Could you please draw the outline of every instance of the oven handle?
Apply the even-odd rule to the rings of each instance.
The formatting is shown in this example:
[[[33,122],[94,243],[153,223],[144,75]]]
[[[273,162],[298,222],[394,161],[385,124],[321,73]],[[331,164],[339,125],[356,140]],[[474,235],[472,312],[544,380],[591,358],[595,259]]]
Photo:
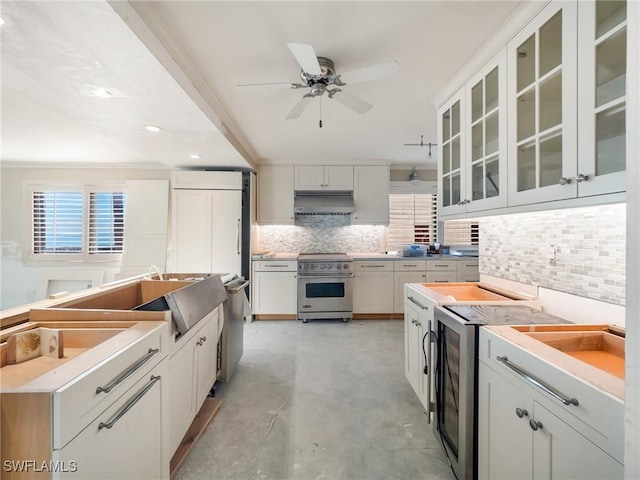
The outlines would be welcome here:
[[[553,389],[542,381],[534,377],[514,364],[510,362],[506,356],[497,356],[495,359],[504,364],[519,375],[524,379],[541,389],[564,404],[565,405],[579,405],[577,398],[567,398]]]
[[[334,278],[338,279],[353,278],[355,277],[355,274],[351,273],[351,274],[342,275],[338,274],[339,275],[333,274],[323,275],[313,274],[309,274],[301,272],[299,272],[298,276],[299,278],[310,279],[327,279]]]

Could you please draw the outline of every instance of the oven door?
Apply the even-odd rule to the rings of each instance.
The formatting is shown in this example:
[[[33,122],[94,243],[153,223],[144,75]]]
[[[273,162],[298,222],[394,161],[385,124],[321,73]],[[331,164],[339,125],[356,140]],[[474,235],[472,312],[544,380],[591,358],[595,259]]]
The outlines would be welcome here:
[[[435,318],[436,347],[435,352],[436,371],[435,376],[435,410],[434,432],[440,439],[456,476],[460,480],[474,479],[476,451],[475,438],[475,394],[476,325],[466,323],[454,314],[437,308]]]
[[[315,318],[352,318],[352,277],[306,277],[298,275],[298,318],[303,320]]]

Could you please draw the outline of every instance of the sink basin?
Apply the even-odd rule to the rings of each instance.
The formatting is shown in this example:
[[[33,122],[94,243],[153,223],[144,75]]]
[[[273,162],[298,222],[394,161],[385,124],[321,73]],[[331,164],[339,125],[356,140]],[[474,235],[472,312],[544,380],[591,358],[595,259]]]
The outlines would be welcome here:
[[[513,327],[529,337],[545,344],[570,356],[608,373],[620,379],[625,379],[625,339],[619,332],[615,332],[610,328],[600,325],[587,326],[582,324],[577,331],[575,326],[551,326],[545,329],[538,329],[529,332],[527,327]]]

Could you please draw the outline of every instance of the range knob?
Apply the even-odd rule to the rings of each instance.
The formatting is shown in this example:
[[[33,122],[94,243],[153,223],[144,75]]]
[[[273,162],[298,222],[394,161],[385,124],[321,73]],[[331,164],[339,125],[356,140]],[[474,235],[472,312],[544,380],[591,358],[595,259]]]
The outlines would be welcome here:
[[[339,264],[337,264],[336,267],[338,269],[342,268],[343,267]]]
[[[315,269],[316,265],[315,264],[311,264],[310,267],[310,269],[313,269],[311,270]]]
[[[344,269],[348,269],[348,265],[346,264],[344,264],[342,268]]]

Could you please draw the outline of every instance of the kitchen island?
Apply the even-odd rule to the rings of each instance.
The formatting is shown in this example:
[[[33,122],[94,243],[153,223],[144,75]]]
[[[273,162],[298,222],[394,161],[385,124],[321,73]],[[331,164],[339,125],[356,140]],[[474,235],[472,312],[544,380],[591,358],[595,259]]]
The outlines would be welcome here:
[[[153,311],[134,310],[137,306],[167,296],[203,288],[198,281],[162,281],[137,278],[59,298],[36,303],[39,308],[21,307],[3,315],[1,358],[2,446],[3,478],[51,478],[54,470],[63,478],[168,478],[183,455],[183,438],[203,404],[216,378],[217,346],[222,319],[219,306],[227,296],[217,276],[208,280],[207,291],[220,283],[221,294],[202,304],[207,311],[199,318],[192,318],[186,331],[175,320],[176,312],[165,309]],[[219,401],[215,409],[207,407],[211,419],[219,407]],[[186,444],[194,443],[190,432]],[[47,335],[55,333],[55,343]],[[25,356],[26,346],[30,346],[29,356]]]

